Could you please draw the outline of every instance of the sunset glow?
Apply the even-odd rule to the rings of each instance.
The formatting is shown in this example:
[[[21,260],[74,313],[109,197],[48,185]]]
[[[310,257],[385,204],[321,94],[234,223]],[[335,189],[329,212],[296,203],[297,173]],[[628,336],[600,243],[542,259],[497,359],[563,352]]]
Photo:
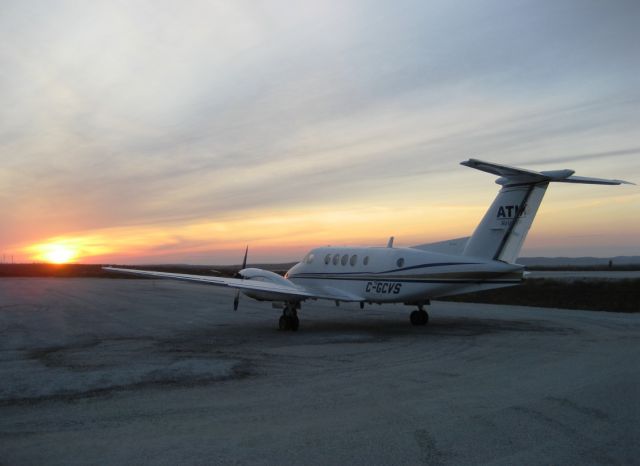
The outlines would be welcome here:
[[[35,255],[33,259],[55,264],[62,264],[71,262],[78,257],[78,251],[72,247],[62,244],[47,244],[36,246],[36,249],[40,250],[39,254]]]
[[[50,238],[41,243],[21,247],[18,252],[29,261],[107,263],[191,263],[230,264],[239,263],[245,246],[249,245],[249,261],[284,262],[298,260],[311,248],[329,245],[383,246],[390,235],[395,237],[397,246],[409,246],[470,235],[498,190],[490,178],[480,175],[477,181],[479,188],[488,188],[488,192],[464,205],[425,201],[430,197],[428,192],[420,194],[421,203],[398,199],[393,206],[370,206],[357,202],[350,206],[330,205],[303,211],[296,209],[253,211],[240,218],[232,217],[215,221],[183,222],[157,227],[152,225],[108,228],[76,233],[69,236]],[[553,185],[541,209],[525,247],[534,256],[549,250],[560,254],[596,246],[602,250],[615,252],[619,246],[611,238],[633,244],[635,231],[640,230],[640,216],[632,216],[627,221],[629,232],[617,231],[616,218],[623,215],[640,202],[640,194],[625,197],[591,201],[566,199],[566,194],[576,190],[585,198],[594,187],[559,186]],[[584,230],[576,232],[576,218]]]
[[[313,212],[284,210],[280,212],[253,213],[242,219],[233,218],[217,221],[185,223],[158,228],[150,226],[112,228],[78,233],[72,236],[52,238],[43,243],[25,246],[19,250],[31,260],[53,262],[66,262],[73,260],[84,262],[175,262],[177,257],[186,257],[188,262],[205,263],[235,263],[245,246],[249,244],[251,260],[288,261],[298,259],[311,248],[329,244],[338,245],[357,244],[383,245],[389,236],[396,234],[400,243],[417,243],[451,236],[461,226],[458,219],[466,209],[452,209],[409,206],[394,209],[356,205],[352,208],[318,209]]]

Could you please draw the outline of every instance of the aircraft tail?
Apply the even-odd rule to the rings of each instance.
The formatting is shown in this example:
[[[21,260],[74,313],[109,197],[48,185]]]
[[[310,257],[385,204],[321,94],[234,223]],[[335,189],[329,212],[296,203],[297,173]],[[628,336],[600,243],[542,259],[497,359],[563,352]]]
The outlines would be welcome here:
[[[463,255],[485,258],[513,263],[517,258],[550,182],[578,183],[611,185],[632,184],[626,181],[574,176],[574,171],[566,169],[540,172],[497,164],[474,159],[470,159],[460,164],[500,176],[495,182],[502,186],[498,194],[465,246]]]

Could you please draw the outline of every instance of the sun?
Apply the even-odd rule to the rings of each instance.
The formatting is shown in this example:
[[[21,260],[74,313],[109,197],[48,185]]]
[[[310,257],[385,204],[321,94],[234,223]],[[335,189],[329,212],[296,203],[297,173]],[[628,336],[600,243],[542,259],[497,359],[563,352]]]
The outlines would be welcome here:
[[[35,262],[41,262],[53,264],[64,264],[86,260],[86,256],[96,256],[104,254],[110,250],[94,238],[86,237],[54,237],[42,242],[22,247],[22,251],[24,255]]]
[[[47,262],[58,264],[62,264],[70,262],[78,256],[78,250],[72,247],[66,245],[56,244],[50,244],[46,249],[40,256]]]

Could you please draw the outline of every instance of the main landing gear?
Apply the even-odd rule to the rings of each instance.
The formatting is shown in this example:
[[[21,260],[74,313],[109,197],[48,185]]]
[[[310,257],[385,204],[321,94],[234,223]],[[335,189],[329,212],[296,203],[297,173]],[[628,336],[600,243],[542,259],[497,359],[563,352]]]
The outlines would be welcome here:
[[[414,310],[410,315],[410,320],[412,325],[419,326],[424,326],[428,323],[429,317],[428,313],[423,309],[423,304],[418,304],[418,310]]]
[[[285,331],[283,330],[297,331],[299,327],[299,319],[297,315],[297,309],[299,309],[300,305],[299,303],[287,303],[284,308],[281,316],[279,319],[279,330]]]

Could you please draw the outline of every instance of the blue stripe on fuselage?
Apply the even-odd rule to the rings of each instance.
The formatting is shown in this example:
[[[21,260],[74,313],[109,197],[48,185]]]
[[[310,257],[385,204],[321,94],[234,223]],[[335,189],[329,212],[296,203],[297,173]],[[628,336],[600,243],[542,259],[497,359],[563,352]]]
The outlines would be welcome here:
[[[409,270],[413,270],[423,268],[427,268],[443,266],[462,265],[478,265],[483,263],[472,262],[474,263],[449,262],[444,263],[433,263],[423,264],[400,268],[387,270],[378,272],[369,271],[347,272],[327,272],[324,271],[320,272],[303,272],[294,276],[297,276],[311,274],[316,274],[325,275],[329,274],[338,275],[349,275],[362,274],[379,275]],[[294,277],[290,275],[289,278]]]

